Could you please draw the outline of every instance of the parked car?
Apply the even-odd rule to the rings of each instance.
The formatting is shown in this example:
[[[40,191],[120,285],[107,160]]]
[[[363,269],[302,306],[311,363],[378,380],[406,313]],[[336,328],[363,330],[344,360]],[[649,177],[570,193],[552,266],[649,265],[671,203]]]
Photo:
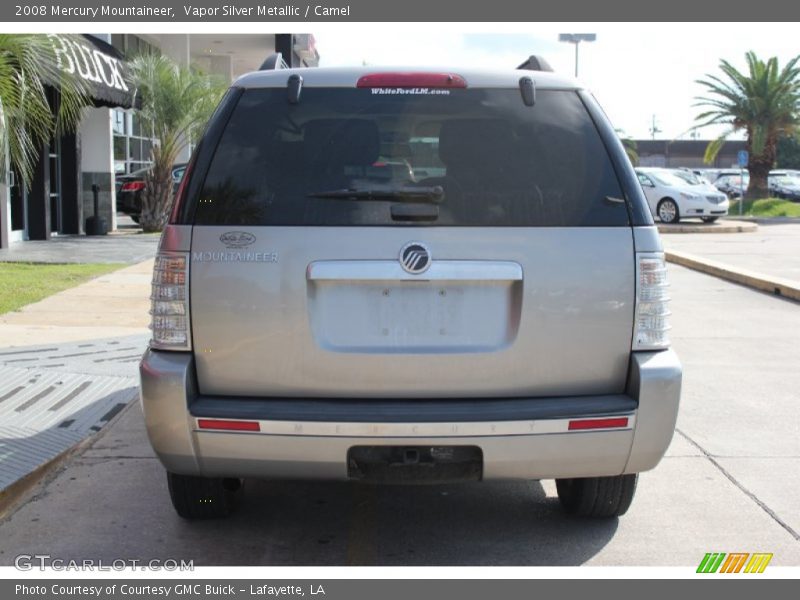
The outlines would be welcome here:
[[[688,184],[695,187],[701,187],[709,191],[716,191],[716,189],[704,175],[691,170],[678,168],[679,169],[669,169],[669,172],[683,180]]]
[[[693,169],[684,168],[683,170],[689,170],[696,176],[705,180],[713,185],[713,181],[717,178],[719,171],[715,169],[700,168],[691,168]]]
[[[744,182],[741,174],[724,174],[717,178],[713,183],[716,188],[727,195],[731,199],[742,197],[742,190],[746,191],[749,186],[749,173],[745,172],[744,175]]]
[[[146,174],[151,170],[151,166],[133,172],[127,175],[120,175],[116,177],[116,188],[117,210],[128,214],[134,221],[138,223],[140,219],[141,207],[141,195],[146,186],[145,179]],[[172,169],[173,193],[177,191],[186,168],[186,163],[174,164]]]
[[[651,212],[663,222],[671,224],[677,223],[683,218],[698,217],[706,223],[710,223],[727,214],[729,206],[729,199],[713,187],[701,183],[691,184],[687,177],[678,175],[672,170],[660,168],[637,168],[636,173],[643,189]]]
[[[770,193],[775,197],[782,198],[794,201],[800,201],[800,174],[790,171],[771,171],[768,177],[768,185]]]
[[[410,72],[372,67],[264,70],[238,78],[211,120],[192,160],[155,260],[152,296],[152,339],[140,367],[142,404],[150,442],[165,468],[173,507],[186,519],[226,516],[242,478],[286,478],[408,484],[450,481],[555,479],[560,502],[568,512],[596,518],[625,514],[633,498],[638,473],[657,466],[675,431],[682,368],[668,341],[667,276],[662,246],[645,198],[621,143],[595,100],[577,81],[542,70],[446,71],[418,68]],[[419,173],[438,173],[410,183],[406,168],[375,171],[375,163],[403,158]]]

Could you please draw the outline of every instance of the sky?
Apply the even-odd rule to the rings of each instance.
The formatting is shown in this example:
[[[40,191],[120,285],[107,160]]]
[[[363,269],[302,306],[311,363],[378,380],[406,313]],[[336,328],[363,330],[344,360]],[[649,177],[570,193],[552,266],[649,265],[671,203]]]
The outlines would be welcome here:
[[[655,139],[688,139],[695,117],[702,110],[692,105],[705,89],[695,82],[707,74],[719,74],[720,59],[724,58],[741,70],[745,69],[745,53],[752,49],[762,60],[776,55],[781,66],[800,53],[800,25],[792,23],[526,23],[509,25],[484,24],[478,27],[468,24],[408,24],[349,26],[339,29],[328,27],[315,33],[321,66],[386,65],[429,65],[489,67],[516,67],[531,54],[540,54],[561,74],[574,75],[574,45],[558,42],[558,33],[597,33],[597,41],[579,47],[579,78],[595,95],[616,128],[636,139],[650,139],[653,116],[659,131]],[[699,132],[703,140],[719,135],[720,128],[707,128]]]

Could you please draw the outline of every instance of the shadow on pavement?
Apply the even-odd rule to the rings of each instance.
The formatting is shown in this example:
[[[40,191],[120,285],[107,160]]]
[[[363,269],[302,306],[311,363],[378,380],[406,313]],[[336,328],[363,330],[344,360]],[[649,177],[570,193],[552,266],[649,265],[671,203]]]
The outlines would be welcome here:
[[[105,563],[120,559],[145,561],[170,559],[193,561],[195,566],[234,565],[580,565],[595,557],[611,540],[617,531],[618,520],[596,521],[567,517],[561,510],[550,482],[496,482],[422,486],[374,486],[344,482],[321,482],[245,480],[235,513],[228,519],[188,522],[178,517],[170,504],[164,470],[148,445],[139,406],[132,406],[89,448],[76,457],[40,494],[0,525],[0,564],[12,564],[15,554],[45,554],[64,560],[102,559]]]

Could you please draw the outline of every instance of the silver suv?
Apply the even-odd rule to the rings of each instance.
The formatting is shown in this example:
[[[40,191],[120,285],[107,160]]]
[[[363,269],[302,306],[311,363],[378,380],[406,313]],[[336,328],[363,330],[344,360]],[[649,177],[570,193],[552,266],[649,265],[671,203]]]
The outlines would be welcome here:
[[[574,81],[545,71],[404,70],[367,68],[276,70],[249,73],[235,82],[218,108],[190,162],[156,258],[152,299],[152,342],[141,363],[141,396],[150,442],[167,471],[170,494],[177,513],[186,519],[227,515],[242,478],[298,478],[393,483],[555,478],[562,506],[572,514],[599,517],[621,516],[631,504],[638,473],[655,467],[671,442],[679,403],[682,369],[667,340],[667,280],[662,247],[637,178],[612,127],[591,95]]]

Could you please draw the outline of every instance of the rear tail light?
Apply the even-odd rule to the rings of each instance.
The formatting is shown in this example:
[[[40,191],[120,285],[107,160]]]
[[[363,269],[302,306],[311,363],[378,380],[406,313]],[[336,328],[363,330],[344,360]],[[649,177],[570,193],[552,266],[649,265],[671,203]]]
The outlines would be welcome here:
[[[134,181],[130,182],[127,182],[122,185],[121,190],[123,192],[135,192],[141,190],[145,188],[145,182],[141,181]]]
[[[193,168],[197,153],[195,152],[190,161],[187,165],[173,200],[173,203],[169,223],[178,223],[180,215],[185,199],[187,192],[189,179]]]
[[[191,349],[190,342],[188,299],[188,253],[168,252],[159,252],[156,257],[152,283],[151,306],[151,324],[152,334],[151,347],[164,350],[182,350],[187,351]]]
[[[663,253],[643,253],[637,254],[636,277],[636,299],[633,350],[659,350],[668,348],[670,344],[667,333],[670,328],[667,317],[671,314],[667,307],[669,301],[666,265]]]

